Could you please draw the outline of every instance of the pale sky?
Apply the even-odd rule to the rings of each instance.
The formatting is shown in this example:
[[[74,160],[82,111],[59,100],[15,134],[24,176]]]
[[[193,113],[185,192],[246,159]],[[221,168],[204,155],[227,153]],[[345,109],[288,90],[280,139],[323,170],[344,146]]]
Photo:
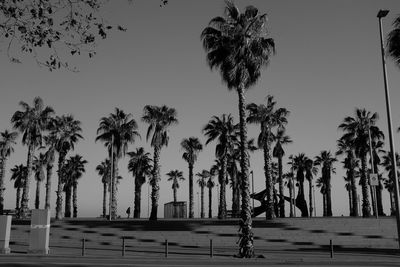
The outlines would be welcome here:
[[[179,169],[188,177],[187,163],[181,158],[180,142],[184,137],[197,136],[205,143],[201,130],[213,115],[231,113],[238,123],[237,94],[226,89],[217,71],[211,71],[206,62],[200,38],[200,34],[211,18],[223,14],[225,1],[213,0],[170,0],[166,7],[160,9],[158,0],[134,0],[131,5],[125,0],[108,2],[105,15],[110,22],[128,27],[127,32],[114,32],[104,41],[99,43],[97,54],[94,58],[70,59],[81,70],[77,74],[64,70],[52,72],[40,67],[30,58],[25,58],[24,64],[13,64],[8,61],[4,49],[0,56],[1,89],[0,108],[0,131],[11,128],[10,119],[21,100],[31,104],[35,96],[42,97],[46,105],[52,106],[58,115],[72,114],[82,122],[84,140],[80,141],[69,155],[81,154],[89,162],[86,173],[79,182],[78,195],[78,216],[99,216],[102,211],[102,183],[94,168],[108,155],[103,144],[94,142],[100,118],[109,114],[117,107],[132,114],[138,124],[142,139],[130,146],[129,152],[142,145],[149,153],[154,152],[144,139],[147,127],[140,119],[145,105],[166,105],[177,109],[179,124],[170,129],[170,144],[161,151],[161,188],[159,204],[159,217],[163,217],[163,204],[172,201],[171,183],[166,181],[166,173],[174,169]],[[257,84],[247,92],[246,101],[261,104],[265,96],[270,93],[276,97],[278,107],[285,107],[291,111],[286,131],[295,142],[286,148],[285,169],[288,155],[302,153],[313,159],[322,150],[336,151],[336,141],[341,135],[337,128],[345,116],[353,115],[355,107],[363,107],[380,114],[379,125],[387,137],[387,128],[377,13],[379,9],[389,9],[390,13],[383,21],[384,33],[388,32],[396,15],[400,13],[400,1],[346,0],[336,1],[304,0],[300,1],[290,0],[261,1],[235,1],[241,9],[250,4],[255,6],[263,13],[268,13],[271,37],[275,39],[277,52]],[[132,177],[127,171],[127,158],[119,162],[119,173],[123,176],[118,193],[118,214],[124,216],[128,205],[133,211],[134,185]],[[348,215],[348,199],[343,180],[344,173],[341,163],[336,163],[337,173],[332,177],[333,216]],[[5,209],[15,208],[15,190],[10,181],[10,168],[17,164],[26,163],[27,147],[18,145],[7,164],[5,200]],[[396,128],[400,125],[400,106],[396,104],[400,98],[400,80],[399,69],[388,59],[388,74],[392,105],[393,123]],[[251,156],[251,166],[255,174],[255,187],[257,192],[265,188],[262,152],[257,152]],[[194,172],[209,169],[214,160],[215,143],[211,143],[200,153]],[[188,201],[188,181],[183,181],[178,192],[178,200]],[[147,217],[147,183],[142,192],[142,217]],[[55,208],[56,172],[55,167],[52,188],[52,216]],[[322,215],[322,196],[316,191],[317,215]],[[258,136],[259,127],[251,125],[249,129],[249,138]],[[34,206],[35,183],[31,180],[30,207]],[[384,211],[389,212],[389,196],[384,189]],[[200,189],[195,185],[195,216],[199,216],[196,192]],[[217,212],[216,187],[214,193],[214,216]],[[395,145],[400,148],[399,134],[395,133]],[[227,190],[228,210],[231,204],[231,195]],[[44,206],[44,194],[40,204]]]

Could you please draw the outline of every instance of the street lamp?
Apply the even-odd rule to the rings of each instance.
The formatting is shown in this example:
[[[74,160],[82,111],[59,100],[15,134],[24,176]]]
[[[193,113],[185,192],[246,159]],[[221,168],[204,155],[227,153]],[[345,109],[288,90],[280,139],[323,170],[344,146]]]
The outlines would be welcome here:
[[[399,186],[398,182],[396,160],[395,153],[395,149],[393,139],[393,133],[391,115],[391,111],[389,97],[389,91],[387,81],[387,77],[385,59],[385,55],[383,37],[382,22],[382,18],[386,16],[390,12],[387,10],[379,10],[377,15],[379,24],[381,47],[382,62],[384,81],[385,95],[388,126],[389,137],[390,145],[390,153],[392,161],[392,170],[395,187],[395,195],[397,230],[399,246],[400,249],[400,221],[399,198]]]

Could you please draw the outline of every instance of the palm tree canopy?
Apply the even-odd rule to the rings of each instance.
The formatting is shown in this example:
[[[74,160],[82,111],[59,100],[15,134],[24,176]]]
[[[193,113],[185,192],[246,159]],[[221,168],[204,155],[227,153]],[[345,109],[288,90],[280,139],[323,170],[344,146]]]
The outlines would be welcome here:
[[[57,117],[51,121],[51,132],[50,135],[54,136],[49,138],[55,138],[55,145],[54,143],[55,148],[59,153],[62,152],[64,153],[70,150],[74,150],[74,146],[78,141],[79,139],[83,139],[80,133],[82,132],[81,123],[79,120],[74,119],[73,115],[62,115]]]
[[[96,166],[96,170],[99,175],[102,179],[102,183],[107,183],[107,185],[110,181],[110,160],[108,159],[104,159],[100,164]]]
[[[274,140],[276,143],[273,149],[273,156],[277,158],[282,157],[285,155],[285,152],[283,148],[283,145],[289,144],[293,142],[289,136],[285,134],[285,128],[284,128],[279,129],[278,127],[277,133],[275,136]]]
[[[18,134],[17,132],[5,130],[5,131],[0,133],[0,159],[3,158],[3,159],[9,157],[14,151],[13,145],[17,144],[16,143],[16,140],[18,136]]]
[[[394,20],[393,24],[393,28],[387,37],[387,51],[390,57],[392,57],[395,62],[399,67],[400,65],[400,16],[399,16]]]
[[[256,83],[261,74],[261,68],[267,66],[275,47],[273,39],[268,37],[267,23],[267,14],[259,14],[258,9],[253,6],[246,7],[244,13],[240,13],[239,9],[231,2],[227,0],[225,11],[225,17],[214,17],[200,35],[203,42],[203,46],[207,53],[207,61],[210,68],[219,69],[223,78],[229,89],[235,89],[240,86],[247,88]]]
[[[190,164],[193,164],[196,160],[197,162],[197,157],[199,153],[203,148],[203,147],[200,141],[197,137],[190,137],[182,140],[181,145],[182,148],[184,152],[182,156],[182,158]]]
[[[387,151],[383,157],[382,167],[383,165],[385,170],[388,174],[388,178],[389,177],[392,182],[394,178],[394,175],[392,167],[392,160],[391,153]],[[398,153],[396,153],[396,166],[399,167],[400,165],[400,157]],[[398,176],[400,176],[400,173],[398,169],[397,172]]]
[[[179,188],[179,181],[182,181],[186,179],[183,176],[183,172],[178,170],[172,170],[166,174],[169,178],[168,177],[168,181],[172,181],[172,189]]]
[[[305,178],[309,181],[310,181],[314,178],[312,177],[318,173],[318,170],[314,161],[310,159],[307,159],[305,163]]]
[[[12,174],[10,180],[14,180],[14,188],[19,188],[23,187],[27,174],[27,167],[22,164],[18,165],[15,165],[14,168],[11,169]]]
[[[136,121],[132,118],[132,114],[126,113],[122,110],[118,108],[115,108],[115,112],[108,115],[108,117],[104,117],[100,119],[100,124],[97,130],[97,134],[96,141],[101,140],[108,149],[110,155],[112,146],[115,154],[119,159],[126,154],[128,149],[128,145],[135,142],[136,137],[140,137],[139,133],[136,131],[138,128]],[[113,143],[111,143],[113,139]]]
[[[128,165],[128,170],[133,173],[132,174],[134,178],[138,179],[142,179],[144,180],[140,182],[143,183],[145,182],[145,177],[150,176],[153,167],[152,164],[152,160],[150,154],[151,153],[145,152],[145,151],[143,147],[141,147],[136,149],[136,151],[132,152],[128,152],[128,154],[130,158]]]
[[[39,97],[35,97],[33,102],[33,106],[28,106],[30,105],[22,101],[18,104],[22,107],[22,111],[16,111],[13,115],[11,119],[14,129],[16,129],[20,132],[23,133],[22,138],[22,142],[24,145],[28,144],[32,144],[35,146],[40,146],[42,143],[42,132],[48,128],[50,119],[54,112],[53,108],[48,106],[44,106],[43,100]]]
[[[322,168],[323,177],[325,177],[324,173],[325,173],[329,176],[331,172],[334,173],[335,173],[335,168],[333,167],[333,163],[337,161],[336,157],[332,156],[331,152],[325,150],[320,152],[320,155],[316,156],[314,162],[315,166],[321,166]]]
[[[67,160],[67,161],[64,167],[65,169],[64,173],[65,175],[64,180],[66,184],[71,184],[69,185],[77,184],[78,179],[80,179],[85,171],[85,165],[89,162],[85,160],[81,156],[77,154],[78,155],[72,156]]]
[[[216,157],[220,158],[227,155],[234,147],[235,144],[239,144],[238,143],[239,124],[234,124],[233,117],[229,114],[230,115],[223,114],[221,117],[213,116],[211,120],[204,126],[203,131],[204,134],[207,138],[206,145],[215,140],[218,139],[218,143],[216,147]]]
[[[374,140],[380,140],[384,138],[383,132],[375,125],[378,119],[378,113],[372,113],[364,109],[357,108],[355,112],[355,116],[353,117],[347,116],[339,126],[339,129],[342,129],[345,133],[342,137],[346,142],[350,142],[354,146],[355,152],[357,156],[365,155],[369,148],[369,136],[368,129],[370,129],[371,139]]]
[[[146,105],[144,108],[144,113],[142,117],[142,121],[149,124],[146,136],[146,140],[149,140],[151,135],[151,147],[158,147],[167,146],[169,141],[168,130],[169,126],[173,125],[178,123],[176,110],[174,108],[170,108],[164,105],[160,107],[156,106]]]
[[[211,175],[209,171],[207,170],[201,170],[203,171],[198,173],[195,175],[199,177],[199,180],[198,178],[197,182],[201,188],[204,188],[207,184],[206,178],[207,180]]]

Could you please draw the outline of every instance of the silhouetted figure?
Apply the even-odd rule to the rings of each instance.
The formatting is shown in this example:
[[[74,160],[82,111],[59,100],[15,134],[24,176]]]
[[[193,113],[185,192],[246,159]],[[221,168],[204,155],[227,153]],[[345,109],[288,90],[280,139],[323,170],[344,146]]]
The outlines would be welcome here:
[[[127,210],[126,209],[127,217],[129,219],[131,211],[129,206]]]

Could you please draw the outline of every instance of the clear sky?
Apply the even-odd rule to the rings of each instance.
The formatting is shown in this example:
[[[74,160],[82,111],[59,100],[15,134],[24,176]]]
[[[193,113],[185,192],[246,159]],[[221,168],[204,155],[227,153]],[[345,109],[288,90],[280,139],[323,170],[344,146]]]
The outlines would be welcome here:
[[[158,0],[134,0],[131,5],[126,0],[109,1],[104,14],[110,22],[123,25],[128,28],[127,32],[115,32],[98,46],[98,53],[93,59],[86,58],[70,59],[80,69],[79,74],[63,70],[54,72],[38,67],[32,59],[26,58],[23,64],[13,64],[8,61],[4,49],[0,56],[1,89],[0,102],[0,131],[11,127],[10,120],[13,113],[19,109],[18,102],[22,100],[31,104],[35,96],[42,96],[46,105],[52,106],[58,115],[72,114],[82,122],[84,140],[79,142],[71,155],[78,153],[89,161],[86,174],[79,180],[78,197],[78,216],[99,216],[102,211],[102,181],[94,169],[108,155],[102,143],[95,143],[96,130],[101,117],[106,116],[118,107],[132,114],[137,121],[142,139],[131,145],[129,151],[143,145],[147,151],[153,153],[145,138],[147,127],[140,119],[145,105],[166,105],[177,109],[179,124],[170,129],[170,144],[161,151],[161,191],[159,203],[159,216],[163,216],[163,204],[172,200],[171,183],[166,181],[166,173],[173,169],[181,169],[187,179],[188,173],[187,163],[181,158],[180,142],[185,137],[196,136],[206,141],[200,130],[212,116],[230,112],[238,122],[237,94],[226,89],[218,72],[210,70],[206,63],[205,54],[200,41],[200,34],[211,18],[223,14],[225,1],[209,0],[170,0],[167,6],[160,8]],[[246,101],[260,104],[268,93],[274,95],[279,107],[285,107],[291,111],[287,131],[294,141],[286,150],[285,164],[288,155],[303,152],[311,159],[322,150],[336,151],[336,141],[341,135],[337,128],[345,116],[353,115],[355,107],[363,107],[380,114],[379,125],[387,137],[387,129],[377,13],[379,9],[390,9],[390,13],[383,23],[385,34],[390,30],[392,21],[400,11],[400,1],[348,0],[323,1],[317,0],[287,1],[261,1],[235,1],[241,9],[251,4],[268,14],[271,37],[275,39],[277,52],[258,83],[247,92]],[[133,207],[134,189],[133,179],[127,171],[127,159],[119,161],[120,175],[124,176],[118,192],[118,214],[124,216],[127,206]],[[338,163],[332,181],[334,215],[348,215],[348,198],[344,186],[342,165]],[[10,168],[17,164],[26,163],[27,147],[18,145],[7,164],[5,200],[5,209],[15,208],[15,190],[10,182]],[[394,126],[400,126],[400,106],[396,104],[400,98],[400,80],[399,69],[388,59],[388,72]],[[261,191],[265,186],[262,152],[256,152],[251,157],[251,166],[254,171],[256,191]],[[214,160],[214,144],[209,144],[200,155],[194,169],[195,173],[210,167]],[[188,200],[188,182],[184,181],[178,192],[178,200]],[[144,184],[142,196],[142,216],[147,217],[147,184]],[[322,215],[322,196],[317,190],[317,215]],[[51,209],[54,216],[56,181],[56,176],[53,181]],[[256,126],[249,126],[249,137],[257,137],[259,128]],[[384,211],[389,212],[389,195],[384,191]],[[30,207],[33,207],[35,185],[31,181]],[[195,215],[198,216],[197,187],[195,186]],[[400,149],[399,134],[395,133],[395,144]],[[217,214],[216,188],[213,212]],[[230,194],[228,189],[228,208],[230,205]],[[44,194],[40,204],[44,206]]]

